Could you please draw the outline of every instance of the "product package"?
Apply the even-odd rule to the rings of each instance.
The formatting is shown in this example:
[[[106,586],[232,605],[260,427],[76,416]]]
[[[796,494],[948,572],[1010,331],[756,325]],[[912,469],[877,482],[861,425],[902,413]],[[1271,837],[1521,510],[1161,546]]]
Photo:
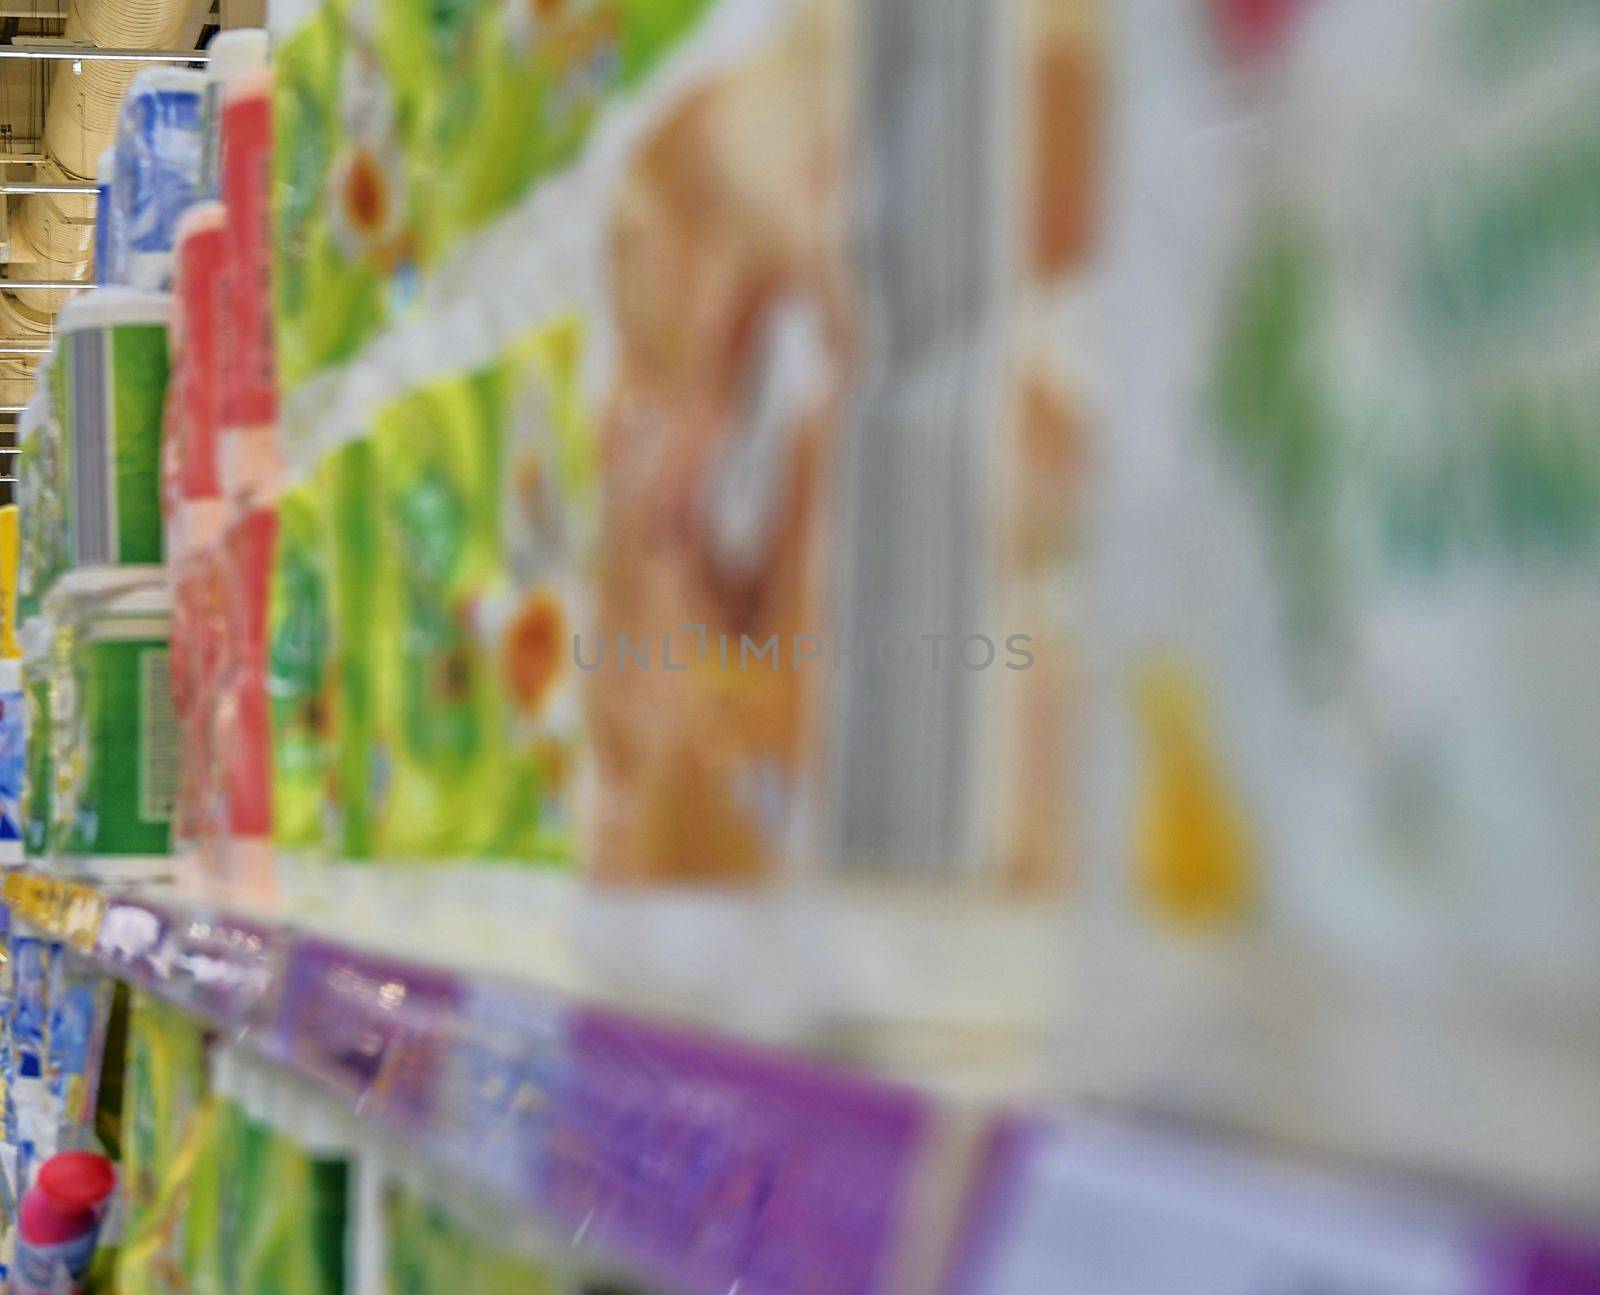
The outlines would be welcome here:
[[[20,621],[18,613],[20,525],[19,508],[16,502],[0,503],[0,660],[13,660],[20,657],[21,651],[17,633]]]
[[[217,203],[202,203],[190,208],[179,222],[176,246],[165,442],[163,450],[166,504],[166,557],[178,567],[191,552],[218,543],[224,519],[218,448],[223,389],[234,379],[223,371],[217,342],[226,295],[226,211]]]
[[[598,423],[600,536],[592,634],[581,646],[598,781],[590,868],[605,881],[748,883],[772,878],[801,857],[819,858],[825,831],[814,774],[827,707],[843,658],[828,566],[839,557],[832,476],[840,443],[854,308],[845,293],[849,102],[844,6],[807,3],[781,7],[738,54],[707,58],[689,93],[662,97],[604,193],[600,258],[617,341],[606,381],[590,393]]]
[[[12,996],[7,1009],[9,1041],[4,1140],[15,1156],[14,1198],[19,1201],[31,1185],[37,1164],[55,1153],[58,1127],[47,1074],[49,1001],[52,967],[60,952],[58,944],[44,937],[21,918],[12,917],[9,935],[9,976]]]
[[[390,771],[375,754],[373,730],[377,700],[372,645],[380,630],[382,575],[374,579],[379,501],[372,486],[378,479],[372,442],[365,437],[346,442],[330,454],[319,470],[319,487],[328,523],[324,536],[329,545],[326,559],[329,582],[328,651],[337,706],[329,733],[329,777],[325,790],[324,842],[335,858],[366,859],[374,856],[373,805],[383,794]]]
[[[76,1295],[87,1289],[102,1227],[110,1208],[117,1177],[109,1160],[93,1152],[71,1151],[56,1155],[42,1165],[37,1182],[22,1201],[17,1252],[10,1288],[14,1295]]]
[[[424,1192],[396,1182],[384,1196],[384,1220],[388,1241],[385,1260],[386,1288],[394,1295],[495,1295],[513,1291],[530,1295],[553,1295],[565,1287],[544,1265],[506,1245],[503,1240],[465,1222],[458,1212]]]
[[[17,864],[23,861],[23,788],[28,764],[27,731],[26,725],[28,705],[24,695],[22,662],[18,659],[0,659],[0,860],[8,864]]]
[[[17,610],[19,626],[39,615],[45,597],[67,565],[65,534],[66,518],[62,446],[56,408],[49,391],[48,369],[41,365],[37,387],[17,425],[18,462],[19,538]]]
[[[346,1156],[321,1148],[311,1149],[268,1126],[256,1135],[260,1140],[261,1178],[250,1209],[242,1215],[238,1232],[239,1253],[236,1291],[264,1294],[279,1290],[305,1291],[312,1295],[341,1295],[346,1289],[349,1170]]]
[[[222,552],[214,546],[197,550],[175,566],[172,577],[173,601],[170,655],[173,713],[179,744],[178,778],[173,805],[172,844],[186,881],[218,875],[225,834],[222,769],[226,749],[219,736],[219,717],[228,634],[228,575]]]
[[[235,894],[261,900],[274,894],[272,790],[271,702],[268,689],[268,616],[278,524],[276,507],[256,507],[234,518],[218,554],[226,593],[217,703],[215,710],[221,791],[224,885]]]
[[[494,362],[461,377],[436,380],[377,412],[372,432],[343,443],[279,500],[268,635],[275,778],[271,800],[279,844],[317,845],[348,858],[571,860],[576,840],[576,786],[583,757],[580,682],[571,662],[572,637],[585,622],[593,547],[596,466],[590,430],[575,392],[581,328],[570,319],[531,332]]]
[[[276,436],[278,391],[272,307],[272,258],[270,194],[273,140],[272,74],[259,69],[233,77],[224,90],[220,128],[220,188],[228,209],[227,248],[230,280],[228,306],[223,323],[230,381],[224,391],[222,414],[224,429],[224,471],[228,495],[246,507],[268,506],[280,476]]]
[[[1059,886],[1070,839],[1067,737],[1080,670],[1069,586],[1080,559],[1079,491],[1088,349],[1080,335],[1092,213],[1101,47],[1095,5],[1030,6],[1017,34],[1028,63],[1015,88],[992,76],[1013,52],[1009,25],[972,22],[953,5],[856,6],[845,0],[617,0],[529,15],[477,0],[439,11],[356,2],[286,10],[273,73],[274,285],[285,475],[306,498],[326,497],[334,676],[328,849],[346,857],[578,858],[604,884],[767,884],[806,874],[980,883],[991,895]],[[498,407],[481,390],[497,367],[513,388]],[[924,104],[933,83],[973,89]],[[499,499],[499,534],[479,510]],[[279,826],[307,817],[275,803]]]
[[[566,654],[583,588],[578,559],[593,468],[586,428],[562,401],[562,356],[574,357],[576,329],[559,325],[529,338],[501,362],[466,378],[437,382],[379,413],[371,439],[381,502],[368,571],[378,571],[378,611],[371,637],[374,764],[388,773],[373,802],[375,852],[384,857],[570,858],[573,847],[571,789],[578,760],[578,695]]]
[[[354,1288],[354,1160],[346,1139],[315,1096],[290,1077],[238,1052],[221,1048],[215,1057],[214,1090],[201,1117],[193,1169],[191,1205],[185,1224],[184,1267],[189,1295],[268,1295],[276,1291],[305,1292],[309,1295],[340,1295]]]
[[[20,789],[19,812],[24,855],[32,863],[48,858],[51,836],[53,791],[54,787],[51,692],[51,641],[42,624],[35,622],[30,626],[22,668],[22,682],[25,719],[25,765]]]
[[[57,627],[51,650],[50,738],[53,779],[50,801],[52,854],[89,863],[101,861],[126,865],[142,860],[164,870],[169,852],[171,817],[177,792],[178,744],[170,659],[170,602],[159,592],[126,594]]]
[[[586,144],[605,107],[636,91],[710,8],[708,0],[608,0],[589,6],[528,13],[478,1],[435,12],[362,0],[352,5],[319,4],[282,37],[276,51],[276,306],[285,389],[353,355],[361,344],[404,310],[420,272],[439,262],[462,238],[508,208],[537,181],[568,165]]]
[[[18,1153],[16,1145],[11,1139],[17,1125],[10,1093],[15,1073],[11,1039],[14,1013],[7,1007],[0,1009],[0,1283],[8,1280],[16,1239],[15,1235],[21,1199],[18,1180]],[[0,904],[0,1004],[14,1002],[14,965],[12,953],[12,921],[10,908]]]
[[[122,1173],[126,1217],[118,1270],[118,1288],[132,1295],[174,1295],[187,1289],[183,1265],[186,1214],[194,1198],[192,1187],[196,1153],[204,1131],[205,1077],[204,1039],[198,1025],[175,1008],[137,992],[131,998],[123,1103]]]
[[[316,479],[284,488],[277,508],[277,540],[270,583],[267,638],[267,689],[271,722],[273,840],[279,848],[295,851],[313,850],[322,844],[331,775],[333,734],[339,702],[332,652],[329,516]]]
[[[242,1212],[241,1202],[250,1199],[256,1188],[255,1170],[260,1157],[240,1154],[245,1138],[245,1120],[237,1103],[215,1090],[206,1100],[199,1115],[189,1211],[184,1235],[182,1264],[190,1295],[230,1295],[236,1288],[238,1220]]]
[[[383,856],[432,858],[483,853],[491,836],[496,781],[509,775],[492,736],[505,714],[492,661],[473,621],[477,604],[498,570],[500,551],[495,491],[497,438],[495,393],[487,380],[438,384],[380,413],[371,436],[371,461],[379,492],[374,529],[352,561],[375,590],[370,660],[374,750],[371,764],[388,770],[372,801],[374,853]]]
[[[1032,0],[1018,10],[1024,39],[1018,133],[1021,145],[1022,277],[1015,303],[1016,355],[1007,382],[1013,409],[1006,423],[1013,440],[999,450],[995,475],[1003,503],[996,511],[993,612],[1006,632],[1026,635],[1027,669],[988,671],[1000,685],[983,702],[993,721],[993,760],[984,777],[989,838],[983,845],[1011,887],[1029,894],[1055,891],[1081,873],[1082,818],[1074,790],[1085,771],[1081,760],[1087,657],[1087,626],[1080,602],[1068,592],[1083,587],[1089,566],[1092,442],[1091,398],[1097,357],[1083,304],[1098,260],[1107,114],[1105,6],[1094,0]],[[1023,664],[1008,652],[1007,665]]]
[[[201,103],[205,87],[205,74],[185,68],[155,67],[140,71],[130,84],[119,109],[112,200],[118,210],[120,231],[125,247],[125,282],[139,289],[158,291],[169,286],[179,220],[198,195],[202,154]]]
[[[67,563],[74,569],[147,568],[163,562],[161,494],[161,447],[167,384],[169,298],[119,289],[102,289],[77,296],[58,317],[60,339],[51,367],[50,389],[60,430],[62,457],[61,478]]]
[[[1595,382],[1568,327],[1594,304],[1592,221],[1577,214],[1597,182],[1590,73],[1567,80],[1569,41],[1589,39],[1583,19],[1551,10],[1509,39],[1510,10],[1494,4],[1372,3],[1254,8],[1136,5],[1121,25],[1126,88],[1111,281],[1121,365],[1111,385],[1097,554],[1106,611],[1097,627],[1105,709],[1098,726],[1093,905],[1103,941],[1088,949],[1062,1060],[1073,1085],[1313,1142],[1576,1195],[1589,1193],[1600,1141],[1583,1112],[1600,1100],[1600,1035],[1593,1029],[1600,803],[1590,792],[1600,744],[1588,667],[1600,630],[1600,499],[1590,410]]]
[[[98,159],[96,173],[95,244],[94,281],[101,284],[126,283],[126,250],[121,221],[122,215],[113,196],[116,168],[116,149],[114,144],[102,151]]]
[[[100,1069],[111,1008],[111,981],[67,950],[62,948],[51,964],[48,991],[49,1014],[45,1074],[57,1126],[56,1149],[92,1150]]]
[[[203,147],[197,196],[203,201],[217,200],[221,195],[223,101],[230,81],[234,78],[260,69],[266,64],[269,46],[267,32],[257,28],[228,28],[216,33],[207,47],[206,82],[201,108],[201,131]]]

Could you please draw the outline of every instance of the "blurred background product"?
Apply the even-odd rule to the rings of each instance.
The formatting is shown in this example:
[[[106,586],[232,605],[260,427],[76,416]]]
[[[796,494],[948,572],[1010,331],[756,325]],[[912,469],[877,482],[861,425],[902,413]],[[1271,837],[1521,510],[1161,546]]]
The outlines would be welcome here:
[[[1600,29],[1586,6],[1476,0],[312,0],[47,0],[0,14],[0,407],[0,820],[5,928],[0,970],[0,1278],[10,1289],[188,1295],[654,1292],[985,1295],[1573,1295],[1600,1290],[1600,944],[1595,437],[1583,415],[1599,224],[1588,109],[1600,86]]]

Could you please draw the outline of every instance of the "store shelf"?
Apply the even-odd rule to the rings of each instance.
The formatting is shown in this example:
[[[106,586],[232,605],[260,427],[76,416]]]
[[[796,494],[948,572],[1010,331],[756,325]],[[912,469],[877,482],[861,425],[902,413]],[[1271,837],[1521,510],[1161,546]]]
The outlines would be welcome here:
[[[947,1175],[919,1173],[959,1141],[959,1117],[944,1118],[933,1099],[918,1090],[709,1033],[681,1029],[523,985],[359,950],[347,943],[180,903],[101,892],[89,887],[14,873],[6,885],[14,910],[57,934],[108,972],[197,1014],[227,1036],[314,1081],[355,1111],[420,1146],[465,1182],[524,1209],[573,1245],[675,1290],[793,1290],[804,1274],[827,1273],[826,1290],[879,1289],[901,1265],[937,1262],[910,1252],[908,1242],[928,1236],[918,1182],[943,1182]]]
[[[1335,1295],[1576,1295],[1600,1289],[1600,1246],[1490,1201],[1365,1169],[1312,1168],[1264,1148],[1120,1118],[1029,1119],[773,1047],[594,1003],[561,989],[379,953],[292,925],[16,871],[5,880],[6,903],[107,971],[204,1019],[224,1036],[307,1078],[364,1119],[422,1150],[453,1177],[522,1211],[579,1253],[675,1291],[937,1290],[946,1295],[1012,1295],[1051,1290]]]

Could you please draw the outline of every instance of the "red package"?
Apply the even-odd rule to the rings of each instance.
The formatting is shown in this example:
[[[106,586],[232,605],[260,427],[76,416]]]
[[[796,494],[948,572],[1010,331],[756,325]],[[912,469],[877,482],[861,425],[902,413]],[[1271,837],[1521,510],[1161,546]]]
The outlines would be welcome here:
[[[226,616],[226,577],[220,548],[211,545],[191,553],[173,570],[174,604],[171,645],[174,708],[182,742],[178,793],[172,829],[181,849],[200,858],[203,872],[214,872],[223,826],[218,734],[215,726],[224,653],[229,631]]]
[[[221,494],[216,448],[221,387],[217,338],[222,300],[222,278],[227,234],[224,209],[218,203],[204,203],[190,209],[180,225],[175,256],[173,334],[173,352],[185,417],[180,468],[181,491],[184,498],[214,498]]]
[[[270,425],[276,416],[276,387],[271,290],[270,203],[271,123],[271,74],[264,71],[237,76],[226,88],[222,117],[220,193],[228,212],[229,259],[234,271],[228,320],[236,361],[224,396],[223,421],[230,430]]]
[[[227,626],[228,661],[219,711],[219,726],[228,836],[227,871],[234,892],[259,897],[271,889],[271,755],[267,683],[267,617],[270,579],[277,531],[276,510],[256,507],[234,522],[227,533],[224,551],[228,585]]]

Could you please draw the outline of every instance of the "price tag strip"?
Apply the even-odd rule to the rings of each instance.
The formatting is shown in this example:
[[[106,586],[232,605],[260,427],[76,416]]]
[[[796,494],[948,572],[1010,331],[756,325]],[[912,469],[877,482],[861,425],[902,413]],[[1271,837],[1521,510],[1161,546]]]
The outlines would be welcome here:
[[[1302,1165],[1268,1153],[1213,1144],[1168,1130],[1095,1120],[1075,1120],[1052,1127],[1004,1128],[997,1134],[988,1177],[969,1209],[975,1232],[957,1269],[965,1295],[1031,1295],[1051,1291],[1136,1295],[1600,1295],[1600,1247],[1580,1236],[1520,1224],[1490,1206],[1450,1203],[1353,1174]]]

